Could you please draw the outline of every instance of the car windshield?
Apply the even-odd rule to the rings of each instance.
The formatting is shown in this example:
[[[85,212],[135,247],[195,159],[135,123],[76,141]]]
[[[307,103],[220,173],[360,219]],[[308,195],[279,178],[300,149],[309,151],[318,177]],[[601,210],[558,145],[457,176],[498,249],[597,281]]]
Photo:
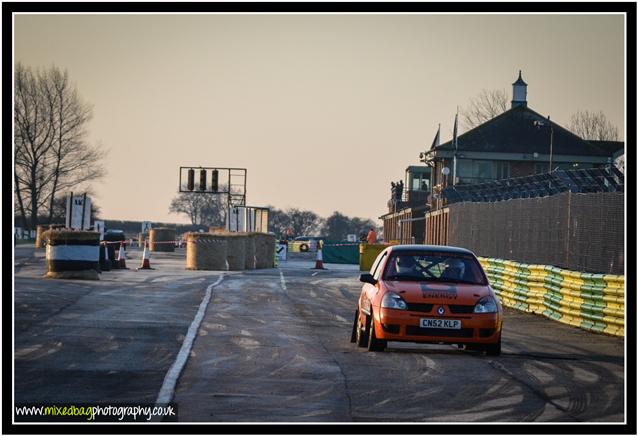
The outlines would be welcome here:
[[[386,264],[383,279],[390,281],[406,281],[460,283],[483,285],[488,283],[479,263],[472,255],[461,253],[429,252],[401,252],[392,254]]]

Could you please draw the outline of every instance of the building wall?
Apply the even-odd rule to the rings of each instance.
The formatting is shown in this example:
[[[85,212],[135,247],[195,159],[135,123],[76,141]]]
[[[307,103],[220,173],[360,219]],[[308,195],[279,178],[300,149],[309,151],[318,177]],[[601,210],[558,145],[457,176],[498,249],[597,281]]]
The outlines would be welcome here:
[[[490,203],[457,203],[447,206],[449,224],[440,229],[446,232],[448,245],[464,247],[474,251],[477,255],[512,260],[524,263],[552,265],[581,272],[624,274],[624,195],[620,193],[600,193],[578,194],[566,192],[548,197],[510,200]]]

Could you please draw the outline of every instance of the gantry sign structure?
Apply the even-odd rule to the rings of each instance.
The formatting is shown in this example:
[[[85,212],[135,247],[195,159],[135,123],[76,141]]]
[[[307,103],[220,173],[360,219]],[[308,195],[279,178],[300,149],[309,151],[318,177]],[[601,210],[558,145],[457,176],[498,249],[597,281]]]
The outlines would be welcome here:
[[[214,195],[225,195],[227,198],[227,204],[229,208],[237,206],[246,206],[246,188],[247,170],[244,168],[230,168],[208,167],[195,166],[187,167],[181,166],[179,173],[179,193],[194,193]]]
[[[250,206],[246,206],[246,190],[247,170],[243,168],[222,168],[218,167],[182,166],[179,173],[179,193],[187,193],[217,195],[225,195],[227,200],[227,230],[234,231],[247,231],[268,232],[269,208]]]

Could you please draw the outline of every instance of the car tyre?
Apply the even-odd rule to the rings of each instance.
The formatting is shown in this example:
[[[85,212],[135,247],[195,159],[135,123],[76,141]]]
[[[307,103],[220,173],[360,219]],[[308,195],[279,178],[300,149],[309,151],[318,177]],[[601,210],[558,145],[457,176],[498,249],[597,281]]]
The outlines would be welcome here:
[[[364,327],[361,322],[361,313],[357,310],[356,325],[356,336],[355,340],[356,344],[360,347],[366,347],[368,342],[369,322],[369,317],[366,317],[366,322]]]
[[[379,352],[384,351],[387,345],[387,340],[378,339],[376,336],[374,324],[375,324],[371,313],[370,317],[370,325],[368,337],[368,343],[367,347],[368,351]]]
[[[494,344],[489,344],[485,347],[485,351],[487,356],[499,356],[501,353],[501,336],[499,335],[498,341]]]
[[[357,333],[358,321],[359,313],[357,308],[354,313],[354,318],[351,335],[350,342],[352,343],[356,343],[357,341]]]

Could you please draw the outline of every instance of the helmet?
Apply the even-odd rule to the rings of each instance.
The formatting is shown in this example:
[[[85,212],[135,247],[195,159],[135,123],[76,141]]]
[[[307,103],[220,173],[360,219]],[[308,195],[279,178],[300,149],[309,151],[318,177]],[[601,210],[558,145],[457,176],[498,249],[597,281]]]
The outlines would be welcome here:
[[[444,274],[448,277],[452,277],[460,279],[464,276],[465,270],[465,262],[458,258],[450,258],[446,260],[447,267]]]

